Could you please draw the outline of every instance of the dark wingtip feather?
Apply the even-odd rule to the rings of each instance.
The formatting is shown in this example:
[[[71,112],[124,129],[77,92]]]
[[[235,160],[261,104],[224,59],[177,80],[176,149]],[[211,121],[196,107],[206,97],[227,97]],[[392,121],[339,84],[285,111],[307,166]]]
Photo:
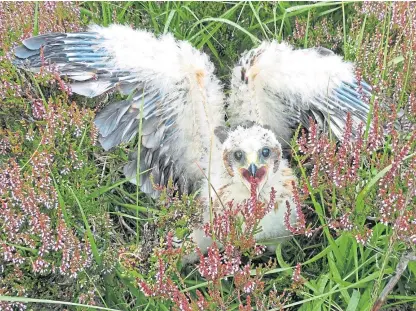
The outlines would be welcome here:
[[[23,45],[27,48],[31,50],[38,50],[50,40],[55,39],[59,37],[65,37],[66,35],[67,34],[59,33],[52,33],[50,34],[46,34],[33,37],[23,40]]]
[[[332,50],[322,47],[316,47],[318,48],[314,48],[318,54],[322,56],[326,56],[335,55],[335,54]]]
[[[39,50],[32,50],[27,48],[23,45],[18,47],[17,47],[14,52],[14,54],[17,58],[24,59],[28,58],[35,55],[39,54]]]
[[[126,113],[129,108],[131,104],[129,101],[122,101],[114,103],[107,106],[98,113],[95,118],[94,123],[98,129],[100,134],[105,137],[112,133],[116,128],[124,114]]]
[[[126,116],[124,116],[121,120],[118,125],[112,133],[108,136],[104,137],[100,135],[99,141],[103,148],[107,151],[116,146],[129,141],[133,138],[137,131],[138,125],[138,120],[131,114]]]
[[[72,92],[86,97],[92,98],[102,94],[109,90],[113,87],[113,83],[108,81],[101,81],[100,80],[96,81],[76,82],[75,82],[71,84]]]
[[[135,184],[137,183],[136,178],[137,163],[137,159],[135,159],[133,160],[128,162],[123,168],[123,173],[128,180],[132,183]]]

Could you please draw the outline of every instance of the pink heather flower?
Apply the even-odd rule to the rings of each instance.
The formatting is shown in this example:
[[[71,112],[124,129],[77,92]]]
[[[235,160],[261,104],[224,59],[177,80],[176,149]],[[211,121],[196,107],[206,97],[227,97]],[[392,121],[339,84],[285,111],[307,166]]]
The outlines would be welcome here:
[[[365,228],[364,231],[364,232],[357,233],[355,236],[357,243],[364,245],[366,245],[369,241],[371,238],[373,233],[372,229]]]
[[[46,110],[42,100],[40,99],[35,99],[34,101],[33,99],[32,105],[31,105],[33,117],[38,120],[43,120],[46,115]]]
[[[215,242],[208,248],[208,252],[206,257],[201,253],[199,249],[198,250],[199,255],[200,259],[200,262],[197,267],[201,275],[208,280],[215,280],[222,277],[226,276],[223,265],[221,261],[221,257],[219,249]]]
[[[292,226],[291,222],[290,221],[290,216],[292,212],[292,207],[289,201],[286,201],[286,206],[287,210],[286,210],[284,222],[289,231],[293,233],[294,234],[304,234],[306,231],[306,220],[302,210],[302,205],[299,194],[296,184],[292,181],[293,196],[293,200],[295,204],[297,219],[295,226]],[[310,231],[308,231],[308,234],[310,234]]]
[[[300,263],[298,263],[295,268],[293,272],[292,277],[293,282],[297,284],[301,282],[302,281],[301,272],[301,267]]]
[[[344,214],[340,217],[339,225],[340,223],[340,228],[347,231],[351,231],[353,229],[353,225],[350,220],[350,212],[348,212]]]

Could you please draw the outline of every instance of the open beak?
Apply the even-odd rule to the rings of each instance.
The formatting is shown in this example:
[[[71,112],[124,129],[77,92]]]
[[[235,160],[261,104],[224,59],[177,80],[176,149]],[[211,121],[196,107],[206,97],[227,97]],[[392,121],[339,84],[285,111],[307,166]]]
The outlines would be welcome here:
[[[268,169],[267,165],[263,165],[259,164],[257,160],[257,156],[252,155],[249,159],[249,163],[248,167],[241,167],[240,172],[243,182],[251,192],[251,184],[256,181],[257,187],[257,194],[258,194],[266,182]]]
[[[255,177],[256,175],[257,170],[257,166],[253,163],[251,163],[248,168],[248,170],[252,177]]]

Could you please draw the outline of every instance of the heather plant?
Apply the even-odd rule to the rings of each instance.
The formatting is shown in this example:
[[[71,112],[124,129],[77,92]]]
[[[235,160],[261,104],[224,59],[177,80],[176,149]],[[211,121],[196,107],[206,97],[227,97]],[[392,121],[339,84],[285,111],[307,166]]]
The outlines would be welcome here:
[[[263,2],[213,3],[181,2],[66,2],[22,3],[0,2],[0,233],[0,310],[50,310],[99,308],[113,310],[381,310],[414,310],[416,301],[416,180],[416,95],[415,91],[416,7],[412,2],[316,3]],[[259,202],[253,188],[252,195],[243,202],[224,202],[224,214],[212,214],[211,222],[201,225],[207,235],[215,241],[204,257],[189,237],[191,230],[200,223],[201,207],[197,194],[180,194],[171,182],[167,188],[154,185],[162,194],[157,200],[148,199],[137,188],[124,180],[121,172],[131,146],[127,145],[105,153],[97,143],[97,132],[92,122],[96,111],[106,104],[107,95],[93,101],[74,96],[54,67],[47,64],[35,76],[18,70],[11,64],[11,51],[18,42],[30,36],[52,31],[80,31],[90,22],[106,25],[116,22],[150,30],[158,34],[169,31],[208,53],[215,63],[222,81],[228,81],[229,69],[243,51],[266,39],[286,40],[298,47],[324,46],[357,63],[357,80],[369,82],[373,87],[373,95],[361,91],[371,110],[367,124],[357,124],[350,115],[342,139],[338,143],[311,120],[308,129],[300,129],[292,142],[291,163],[297,173],[297,181],[292,184],[297,222],[291,226],[286,215],[286,223],[293,236],[278,245],[275,253],[267,253],[265,246],[255,242],[254,234],[260,230],[258,224],[263,214],[276,206],[273,190],[267,202]],[[186,256],[199,256],[199,264],[184,264]]]
[[[92,122],[95,111],[78,105],[69,98],[70,90],[53,67],[45,66],[38,74],[28,75],[18,72],[10,62],[10,54],[13,44],[37,32],[81,30],[78,5],[71,3],[14,3],[2,2],[0,6],[1,60],[0,76],[3,82],[0,88],[1,112],[0,146],[0,202],[0,296],[37,297],[66,300],[78,299],[95,305],[96,295],[89,299],[85,298],[94,287],[88,280],[87,272],[94,274],[94,269],[102,269],[93,262],[93,255],[97,247],[87,233],[98,234],[110,219],[100,214],[101,209],[97,203],[85,199],[83,189],[94,189],[97,185],[97,166],[88,158],[95,148],[96,132]],[[0,310],[23,310],[28,307],[20,302],[10,303],[1,301]],[[84,213],[96,221],[93,232],[86,229],[80,220]],[[82,210],[84,204],[91,206]]]
[[[163,301],[170,301],[174,310],[227,310],[238,304],[238,310],[251,310],[255,306],[257,310],[269,310],[273,308],[282,308],[284,304],[291,300],[291,294],[296,290],[302,287],[304,281],[300,274],[300,264],[293,269],[292,275],[293,284],[282,292],[276,291],[276,285],[271,283],[273,289],[266,289],[266,274],[275,271],[292,270],[288,268],[284,269],[276,269],[276,263],[271,259],[263,264],[258,265],[256,269],[252,269],[252,260],[264,253],[265,247],[256,243],[254,237],[260,221],[266,213],[275,207],[275,190],[271,192],[269,202],[265,203],[258,201],[256,190],[256,184],[253,178],[250,198],[238,204],[229,201],[223,214],[214,213],[212,223],[207,223],[203,225],[206,236],[211,237],[215,241],[209,249],[206,256],[191,244],[184,244],[182,248],[175,247],[175,238],[173,232],[169,231],[160,247],[155,247],[153,251],[153,266],[145,276],[137,278],[138,286],[146,297],[154,297]],[[195,251],[199,258],[199,262],[196,266],[199,276],[205,280],[207,294],[203,294],[200,290],[196,290],[194,295],[189,293],[189,290],[183,291],[180,287],[186,287],[186,278],[181,275],[181,261],[184,255],[189,255]],[[178,202],[177,197],[172,197],[172,191],[165,190],[163,197],[169,197],[169,202]],[[181,211],[177,207],[174,203],[175,211]],[[223,295],[226,290],[228,295]]]

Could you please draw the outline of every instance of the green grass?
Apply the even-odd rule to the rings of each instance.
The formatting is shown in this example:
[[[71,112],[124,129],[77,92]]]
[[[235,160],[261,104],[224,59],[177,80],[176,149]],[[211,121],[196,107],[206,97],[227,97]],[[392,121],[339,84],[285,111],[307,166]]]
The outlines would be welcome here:
[[[91,247],[91,264],[79,270],[77,278],[73,279],[51,272],[44,275],[32,273],[32,263],[37,259],[41,240],[34,232],[35,248],[11,243],[5,231],[6,223],[0,218],[0,243],[14,247],[25,260],[17,274],[13,265],[0,258],[0,301],[27,303],[32,310],[85,310],[92,301],[97,305],[88,308],[106,310],[170,310],[173,304],[165,300],[145,297],[137,285],[137,280],[155,275],[156,256],[144,252],[144,242],[149,236],[143,224],[156,221],[155,235],[164,237],[170,228],[178,234],[187,234],[180,229],[185,223],[168,224],[173,212],[143,195],[137,187],[122,179],[122,165],[127,161],[128,145],[106,153],[94,142],[92,122],[96,106],[101,106],[101,100],[86,100],[78,97],[70,98],[55,86],[49,87],[48,78],[31,77],[17,71],[6,58],[0,64],[2,81],[22,86],[25,92],[14,94],[8,89],[0,99],[0,142],[8,141],[7,153],[0,153],[1,172],[13,158],[19,164],[21,177],[25,184],[39,191],[34,181],[29,178],[34,170],[32,159],[42,152],[53,154],[54,160],[46,170],[52,179],[50,186],[56,190],[58,210],[42,210],[51,220],[52,231],[58,227],[60,215],[80,245]],[[391,26],[391,10],[380,20],[374,15],[360,13],[361,4],[335,1],[311,3],[297,2],[165,2],[105,2],[81,2],[79,15],[61,3],[52,13],[45,11],[43,3],[14,4],[17,9],[16,23],[1,36],[0,55],[5,55],[22,34],[33,35],[60,25],[96,23],[106,25],[113,23],[129,24],[160,34],[170,32],[178,39],[191,41],[192,45],[207,53],[215,64],[218,75],[227,88],[231,68],[242,52],[255,46],[264,39],[286,40],[299,47],[324,46],[344,55],[347,60],[357,61],[365,78],[375,85],[381,83],[383,87],[380,96],[393,97],[397,108],[407,107],[410,94],[414,94],[413,52],[408,45],[395,43],[414,39],[396,25]],[[276,255],[277,267],[265,271],[266,292],[274,286],[279,292],[291,287],[294,265],[301,263],[305,285],[294,292],[284,309],[306,311],[327,310],[368,311],[395,272],[402,255],[414,251],[415,247],[399,240],[391,226],[371,222],[373,234],[366,246],[359,244],[350,232],[341,231],[337,234],[327,226],[333,213],[341,212],[337,203],[345,201],[356,208],[355,222],[361,226],[368,223],[367,214],[375,210],[379,182],[391,169],[391,142],[394,138],[390,137],[379,155],[384,161],[380,166],[374,158],[360,167],[362,182],[356,189],[339,190],[334,188],[328,194],[328,183],[313,188],[301,154],[295,152],[293,164],[312,195],[307,200],[317,216],[310,220],[323,229],[311,239],[298,236],[279,247]],[[384,310],[397,305],[402,310],[414,310],[416,306],[416,264],[411,261],[393,291],[388,295]],[[63,121],[57,127],[66,130],[52,133],[51,145],[42,144],[41,140],[50,126],[47,120],[37,120],[32,117],[32,99],[41,99],[47,109],[56,107],[56,117]],[[194,295],[197,289],[206,294],[210,284],[199,275],[193,267],[187,267],[180,276],[173,276],[181,291]],[[221,281],[223,299],[230,298],[229,310],[238,310],[237,297],[232,297],[233,281],[229,279]],[[62,253],[51,251],[47,260],[59,266],[62,260]],[[403,161],[403,167],[410,166],[415,154],[415,143]],[[396,89],[395,73],[404,72],[401,90]],[[194,205],[190,204],[177,206],[190,218]],[[77,162],[68,157],[73,151],[82,162],[81,169],[72,169]],[[416,207],[415,197],[409,197],[407,203],[409,209]],[[379,45],[373,43],[375,34],[380,34]],[[8,199],[8,193],[0,191],[1,199]],[[81,136],[75,136],[76,126],[80,126]],[[397,182],[397,188],[406,191],[406,186]],[[0,26],[12,22],[0,18]],[[80,123],[75,126],[69,122],[78,118]],[[365,133],[370,133],[370,116]],[[70,169],[66,175],[60,174],[65,167]],[[26,140],[27,133],[32,133],[33,140]]]

